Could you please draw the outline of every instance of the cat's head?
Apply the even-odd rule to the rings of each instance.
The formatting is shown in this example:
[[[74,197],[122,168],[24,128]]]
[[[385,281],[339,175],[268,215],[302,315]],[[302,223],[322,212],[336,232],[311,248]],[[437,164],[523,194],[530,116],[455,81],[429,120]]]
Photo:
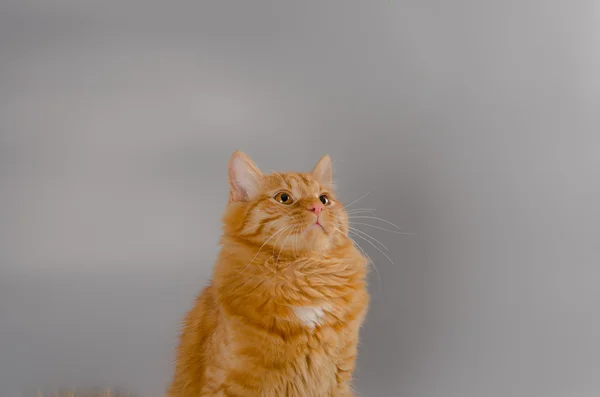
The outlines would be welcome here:
[[[224,220],[225,234],[266,247],[273,247],[282,252],[298,252],[310,250],[325,251],[345,240],[348,232],[348,216],[343,206],[336,198],[332,178],[332,163],[329,156],[323,156],[310,173],[298,173],[294,172],[263,174],[247,155],[238,151],[233,154],[230,160],[228,169],[230,190],[229,201]]]

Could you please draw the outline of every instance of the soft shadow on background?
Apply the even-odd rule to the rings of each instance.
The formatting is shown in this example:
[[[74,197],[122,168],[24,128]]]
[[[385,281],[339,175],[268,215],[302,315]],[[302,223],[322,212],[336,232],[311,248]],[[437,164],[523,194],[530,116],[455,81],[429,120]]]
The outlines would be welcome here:
[[[226,163],[234,149],[246,150],[264,170],[309,170],[325,152],[332,156],[343,199],[349,202],[373,190],[352,208],[369,208],[413,235],[397,235],[370,230],[388,248],[393,264],[366,243],[361,244],[375,260],[382,280],[371,274],[372,307],[363,333],[356,384],[364,397],[588,397],[600,395],[600,7],[593,1],[472,0],[270,1],[4,1],[0,1],[0,396],[44,387],[115,386],[148,396],[160,396],[169,380],[179,321],[209,277],[217,249],[221,213],[227,198]]]

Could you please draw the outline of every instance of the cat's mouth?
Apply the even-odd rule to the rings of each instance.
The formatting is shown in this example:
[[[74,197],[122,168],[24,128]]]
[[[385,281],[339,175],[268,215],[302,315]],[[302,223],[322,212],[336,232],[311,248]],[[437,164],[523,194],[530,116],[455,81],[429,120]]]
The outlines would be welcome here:
[[[315,229],[319,229],[323,231],[325,231],[325,228],[321,222],[317,219],[316,221],[307,228],[307,230]]]

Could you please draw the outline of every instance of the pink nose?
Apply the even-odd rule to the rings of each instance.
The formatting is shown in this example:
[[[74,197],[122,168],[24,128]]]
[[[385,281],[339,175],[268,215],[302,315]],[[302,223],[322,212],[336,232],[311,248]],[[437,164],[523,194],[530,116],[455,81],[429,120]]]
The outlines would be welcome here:
[[[321,203],[313,203],[315,204],[311,204],[308,208],[308,210],[313,212],[318,216],[324,208],[324,205]]]

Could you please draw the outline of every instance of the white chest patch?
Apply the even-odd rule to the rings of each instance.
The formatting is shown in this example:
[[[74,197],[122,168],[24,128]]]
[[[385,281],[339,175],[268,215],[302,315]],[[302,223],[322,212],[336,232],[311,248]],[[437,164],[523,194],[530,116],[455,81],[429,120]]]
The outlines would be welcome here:
[[[303,324],[312,329],[317,326],[320,325],[325,315],[327,308],[322,306],[316,307],[293,307],[293,310],[296,315]]]

